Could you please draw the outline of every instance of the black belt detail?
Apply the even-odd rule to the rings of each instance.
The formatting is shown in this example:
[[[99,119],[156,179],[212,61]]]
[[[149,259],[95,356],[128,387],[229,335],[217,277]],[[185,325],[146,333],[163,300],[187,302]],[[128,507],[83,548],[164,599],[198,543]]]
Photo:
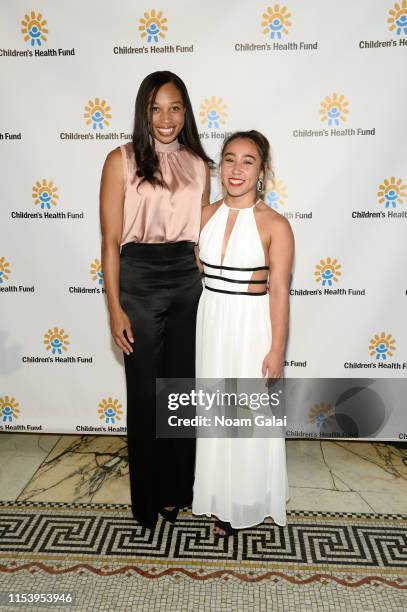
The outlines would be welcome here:
[[[269,270],[269,266],[263,266],[251,268],[241,268],[237,267],[221,266],[209,264],[205,262],[202,260],[200,260],[202,264],[210,268],[214,268],[223,270],[238,271],[252,271],[265,270]]]
[[[267,279],[263,281],[261,280],[248,280],[250,281],[232,279],[220,276],[215,275],[211,275],[204,273],[203,276],[207,278],[214,279],[218,279],[224,281],[235,283],[248,284],[267,284]]]
[[[205,285],[205,289],[215,292],[222,293],[232,295],[241,295],[256,296],[260,296],[267,295],[268,291],[261,292],[255,293],[257,292],[237,292],[218,289],[212,288]]]

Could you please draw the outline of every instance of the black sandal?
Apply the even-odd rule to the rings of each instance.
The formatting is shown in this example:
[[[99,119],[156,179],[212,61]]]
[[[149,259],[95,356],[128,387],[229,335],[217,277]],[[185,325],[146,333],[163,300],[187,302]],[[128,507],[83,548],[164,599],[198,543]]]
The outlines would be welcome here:
[[[162,517],[167,521],[173,524],[174,524],[177,518],[179,512],[179,508],[176,507],[171,510],[166,510],[168,509],[163,508],[159,511]]]
[[[213,534],[217,537],[229,537],[238,533],[239,529],[233,528],[229,522],[225,522],[218,519],[215,523],[215,527],[222,529],[225,533],[226,534],[221,534],[217,533]]]

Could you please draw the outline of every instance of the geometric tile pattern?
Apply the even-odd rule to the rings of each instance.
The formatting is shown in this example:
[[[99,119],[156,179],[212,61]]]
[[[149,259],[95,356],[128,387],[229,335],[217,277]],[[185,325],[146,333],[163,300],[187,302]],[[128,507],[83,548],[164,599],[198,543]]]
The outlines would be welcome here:
[[[143,528],[133,519],[128,506],[111,504],[70,504],[27,502],[1,502],[0,507],[0,573],[13,574],[25,570],[40,569],[51,574],[85,571],[99,576],[136,575],[140,578],[151,579],[172,575],[181,575],[199,581],[228,576],[249,583],[280,578],[297,585],[326,580],[334,581],[342,586],[353,587],[369,584],[380,584],[402,590],[407,589],[407,516],[394,514],[382,515],[354,513],[289,512],[287,527],[278,527],[271,519],[256,527],[240,531],[231,538],[214,538],[213,521],[193,516],[188,510],[182,513],[174,525],[160,519],[154,531]]]

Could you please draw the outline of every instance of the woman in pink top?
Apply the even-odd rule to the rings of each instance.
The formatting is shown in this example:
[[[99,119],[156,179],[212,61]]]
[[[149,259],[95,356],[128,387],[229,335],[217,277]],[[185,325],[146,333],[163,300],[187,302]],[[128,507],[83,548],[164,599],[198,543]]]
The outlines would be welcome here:
[[[102,262],[113,338],[124,354],[127,389],[127,426],[132,509],[134,517],[145,527],[154,528],[159,513],[172,522],[176,519],[178,508],[191,504],[196,440],[156,438],[155,397],[155,382],[157,377],[192,378],[195,374],[195,328],[197,307],[202,288],[201,280],[194,253],[194,247],[198,240],[202,205],[208,204],[209,182],[208,158],[201,145],[188,93],[182,80],[170,71],[160,71],[148,75],[141,84],[136,99],[133,141],[110,152],[104,164],[101,183]]]

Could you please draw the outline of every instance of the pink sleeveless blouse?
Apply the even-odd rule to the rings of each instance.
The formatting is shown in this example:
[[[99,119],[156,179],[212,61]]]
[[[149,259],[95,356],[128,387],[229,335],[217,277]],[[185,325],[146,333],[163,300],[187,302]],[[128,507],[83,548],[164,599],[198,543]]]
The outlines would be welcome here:
[[[168,188],[154,187],[146,181],[140,184],[140,178],[136,176],[136,164],[131,142],[121,146],[125,192],[123,226],[121,242],[121,246],[130,242],[159,243],[185,241],[198,242],[201,215],[202,197],[205,188],[206,176],[204,161],[190,152],[177,141],[164,145],[155,139],[155,146],[158,156],[163,179]]]

